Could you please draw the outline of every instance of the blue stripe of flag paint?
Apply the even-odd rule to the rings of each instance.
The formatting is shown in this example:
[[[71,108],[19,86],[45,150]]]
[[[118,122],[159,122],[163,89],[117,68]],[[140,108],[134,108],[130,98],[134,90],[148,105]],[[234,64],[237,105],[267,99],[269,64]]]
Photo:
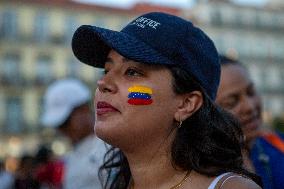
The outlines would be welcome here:
[[[146,93],[132,92],[130,94],[129,92],[128,98],[132,98],[147,99],[151,99],[151,96],[150,95]]]

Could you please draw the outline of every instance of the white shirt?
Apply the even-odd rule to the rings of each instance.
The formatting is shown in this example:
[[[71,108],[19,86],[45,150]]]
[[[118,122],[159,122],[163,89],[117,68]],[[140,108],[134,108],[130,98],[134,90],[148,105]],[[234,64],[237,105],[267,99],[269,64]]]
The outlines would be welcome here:
[[[98,170],[100,166],[101,166],[103,162],[103,158],[106,151],[106,147],[104,142],[100,139],[92,135],[88,137],[78,144],[75,148],[66,158],[66,162],[63,185],[63,189],[98,189],[102,188],[100,182],[98,178]]]
[[[208,188],[209,189],[215,189],[216,186],[219,181],[223,178],[227,176],[228,176],[227,178],[224,179],[221,184],[219,188],[219,189],[222,188],[223,184],[228,180],[231,178],[238,177],[243,177],[240,175],[235,174],[231,175],[229,174],[233,174],[231,172],[227,172],[225,173],[224,173],[216,177],[211,183]],[[228,175],[230,175],[229,177]]]

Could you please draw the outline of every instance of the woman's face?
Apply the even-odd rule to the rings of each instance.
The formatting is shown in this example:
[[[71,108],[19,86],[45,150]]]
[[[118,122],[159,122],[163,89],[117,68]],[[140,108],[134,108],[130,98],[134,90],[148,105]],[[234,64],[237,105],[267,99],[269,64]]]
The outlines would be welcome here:
[[[122,148],[130,148],[139,145],[145,146],[157,142],[161,143],[168,135],[173,127],[174,115],[178,107],[179,99],[177,95],[173,92],[172,83],[172,76],[169,69],[161,66],[152,66],[136,62],[125,58],[116,52],[112,50],[109,54],[105,64],[105,74],[98,82],[98,88],[96,89],[95,100],[96,118],[95,131],[98,136],[107,142],[115,146]],[[135,96],[135,92],[140,91],[146,93],[146,95]],[[136,96],[139,100],[135,99]]]
[[[222,67],[220,85],[218,91],[216,100],[219,105],[230,112],[234,115],[240,120],[245,137],[248,142],[252,140],[257,137],[259,133],[258,129],[262,123],[261,116],[261,100],[255,89],[255,87],[246,69],[240,65],[235,65],[229,64]]]

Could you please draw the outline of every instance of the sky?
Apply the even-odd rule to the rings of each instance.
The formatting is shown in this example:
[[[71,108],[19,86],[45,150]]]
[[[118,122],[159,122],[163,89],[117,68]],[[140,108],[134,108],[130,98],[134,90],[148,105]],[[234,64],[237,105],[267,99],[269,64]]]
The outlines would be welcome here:
[[[88,3],[93,3],[103,5],[119,7],[124,8],[130,7],[137,2],[142,2],[142,0],[74,0],[77,1]],[[143,2],[148,2],[157,4],[161,4],[169,6],[178,7],[189,7],[193,4],[194,0],[143,0]],[[269,0],[232,0],[239,4],[252,5],[260,6]]]

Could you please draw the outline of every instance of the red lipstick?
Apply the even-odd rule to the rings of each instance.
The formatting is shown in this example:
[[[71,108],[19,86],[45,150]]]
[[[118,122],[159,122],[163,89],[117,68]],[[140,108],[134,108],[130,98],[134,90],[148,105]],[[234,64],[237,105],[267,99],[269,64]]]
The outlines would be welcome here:
[[[118,111],[118,110],[108,103],[103,101],[99,101],[98,103],[97,101],[96,112],[98,116],[111,112],[115,112]]]

